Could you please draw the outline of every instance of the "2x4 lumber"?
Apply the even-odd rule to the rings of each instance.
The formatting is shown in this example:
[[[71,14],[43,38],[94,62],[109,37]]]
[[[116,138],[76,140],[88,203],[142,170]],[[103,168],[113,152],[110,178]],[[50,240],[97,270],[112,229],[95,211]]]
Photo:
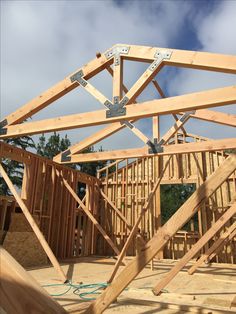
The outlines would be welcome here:
[[[111,68],[112,67],[108,65],[106,68],[106,69],[111,75],[112,77],[113,75],[113,69]],[[127,87],[122,83],[122,88],[124,92],[125,93],[129,92],[128,91]]]
[[[133,125],[130,129],[138,138],[146,144],[149,142],[149,138],[136,127]]]
[[[153,289],[153,294],[158,295],[161,291],[184,267],[199,251],[222,227],[226,224],[228,220],[236,214],[236,203],[234,203],[213,225],[197,242],[176,264],[168,273]]]
[[[166,98],[166,97],[163,91],[157,81],[155,79],[153,80],[152,81],[152,82],[154,86],[157,90],[159,94],[162,98]],[[176,114],[173,114],[174,119],[177,121],[178,121],[178,116],[177,118]],[[180,126],[180,128],[181,128],[184,133],[185,131],[185,130],[183,126]],[[154,120],[154,117],[153,118]]]
[[[108,197],[101,189],[99,189],[102,196],[107,202],[114,210],[122,221],[124,222],[129,230],[132,230],[132,226],[130,225],[128,221],[122,213],[113,203]],[[141,241],[143,245],[146,243],[144,239],[141,237],[140,241]]]
[[[70,153],[75,154],[92,145],[104,139],[125,127],[126,126],[119,124],[121,123],[116,122],[95,133],[84,140],[70,147]],[[191,118],[194,118],[220,124],[229,126],[236,127],[236,115],[223,113],[205,109],[196,110],[195,114],[191,114]],[[154,138],[158,138],[158,132],[155,131],[157,122],[154,122],[155,126],[154,127]],[[54,157],[54,161],[61,162],[61,154]],[[159,120],[159,116],[154,116],[153,121]],[[177,114],[173,114],[176,121],[178,120]],[[183,134],[186,131],[182,128]]]
[[[86,81],[87,84],[84,86],[80,86],[83,88],[89,93],[97,100],[103,105],[104,105],[105,101],[106,103],[107,97],[96,88],[90,83]]]
[[[190,117],[189,116],[187,117],[182,121],[180,119],[177,121],[176,122],[163,136],[161,140],[162,143],[164,144],[168,142],[173,136],[174,135],[175,135],[182,126],[188,121]]]
[[[88,217],[92,222],[94,225],[102,235],[107,242],[118,256],[120,253],[120,252],[113,242],[92,214],[83,203],[76,193],[75,192],[68,183],[58,171],[57,170],[57,175],[60,176],[65,186],[70,193],[79,204],[80,206]]]
[[[22,211],[34,232],[39,241],[48,257],[55,269],[58,273],[60,277],[63,282],[66,282],[67,280],[66,276],[63,271],[55,256],[44,237],[38,226],[32,216],[29,210],[17,192],[15,188],[7,174],[4,169],[2,165],[0,163],[0,172],[8,187],[11,192],[22,210]]]
[[[194,142],[179,144],[163,145],[163,152],[159,152],[158,155],[162,156],[167,155],[183,154],[188,153],[200,152],[217,151],[236,148],[236,138],[229,138],[225,139],[217,140],[213,140],[198,142]],[[107,160],[114,159],[137,158],[151,156],[154,154],[149,153],[147,146],[142,148],[130,149],[120,150],[116,150],[108,152],[85,153],[83,154],[72,155],[69,163],[86,162],[90,161]]]
[[[225,245],[230,241],[236,236],[236,228],[225,240],[207,259],[208,263],[209,262],[217,255],[218,255],[218,254],[224,245]]]
[[[119,64],[115,64],[114,62],[113,71],[113,100],[114,98],[114,97],[118,97],[119,102],[122,98],[123,86],[123,60],[120,56],[119,58]]]
[[[29,165],[31,162],[29,156],[26,151],[19,148],[16,148],[12,146],[1,141],[0,142],[0,158],[8,158],[14,160],[18,162],[21,162],[27,165]]]
[[[22,266],[2,247],[0,247],[1,265],[1,275],[0,296],[1,294],[0,310],[2,307],[5,313],[16,313],[20,314],[31,313],[39,313],[62,314],[67,313],[62,306],[52,299],[48,293],[42,288],[28,272],[26,272]]]
[[[193,51],[172,49],[168,48],[164,49],[164,48],[153,47],[141,46],[129,45],[130,49],[128,55],[123,57],[125,59],[130,59],[143,62],[153,62],[153,57],[157,50],[161,51],[165,51],[167,50],[172,52],[170,59],[163,60],[163,64],[170,66],[183,67],[197,69],[201,69],[211,71],[213,71],[236,74],[236,56],[232,55],[218,54],[206,52]]]
[[[152,118],[153,134],[153,139],[157,139],[159,142],[160,134],[160,121],[159,116],[155,116]]]
[[[153,80],[152,81],[153,84],[157,90],[159,94],[162,98],[166,98],[166,97],[163,91],[157,81],[155,79]]]
[[[212,122],[220,124],[229,126],[236,127],[236,115],[234,114],[229,114],[221,112],[204,109],[199,109],[201,110],[196,110],[196,112],[195,113],[190,115],[192,117],[190,118],[198,119],[210,122]]]
[[[80,152],[85,149],[92,145],[93,145],[102,140],[124,128],[125,128],[125,125],[118,122],[114,123],[112,123],[112,124],[86,138],[86,139],[79,142],[80,143],[75,144],[69,148],[70,154],[74,154]],[[54,161],[57,162],[61,162],[61,153],[54,157]],[[109,73],[113,76],[113,69],[108,65],[106,68]],[[122,82],[122,87],[125,93],[129,92],[128,91],[128,90]],[[130,121],[131,123],[135,121]],[[65,153],[66,151],[62,152]]]
[[[122,221],[126,223],[127,228],[131,230],[132,228],[132,227],[127,220],[120,210],[118,209],[108,197],[101,189],[99,189],[102,196],[114,210]]]
[[[133,259],[121,272],[107,288],[97,300],[91,304],[85,313],[88,314],[95,314],[102,313],[119,295],[128,285],[141,271],[152,258],[164,247],[171,237],[173,237],[178,230],[196,213],[201,203],[207,198],[212,195],[217,188],[236,170],[236,155],[232,154],[219,166],[216,170],[192,195],[167,222],[164,226],[159,229],[151,240],[147,243],[138,256]]]
[[[95,144],[100,141],[117,132],[126,126],[119,123],[120,122],[115,122],[85,139],[78,143],[70,147],[69,151],[71,155],[78,153],[90,146]],[[223,113],[205,109],[196,110],[195,114],[191,114],[191,118],[194,118],[211,122],[213,122],[234,127],[236,126],[236,115],[228,114]],[[159,116],[153,116],[153,138],[159,138],[158,135],[160,133],[158,129],[159,127]],[[54,161],[60,163],[62,154],[61,153],[54,157]],[[177,122],[178,118],[176,114],[172,114]],[[181,127],[184,134],[185,132],[184,127]],[[135,121],[130,121],[133,122]]]
[[[161,69],[163,65],[161,62],[154,70],[150,70],[148,67],[144,72],[139,78],[125,95],[129,100],[129,103],[132,103],[141,93],[151,81],[157,74]]]
[[[225,232],[221,235],[220,236],[216,242],[214,242],[212,246],[200,257],[192,267],[188,270],[188,274],[191,275],[196,271],[196,270],[204,261],[208,260],[210,255],[215,252],[218,248],[218,247],[222,247],[232,233],[235,234],[236,234],[236,221],[233,225],[228,228],[226,232]]]
[[[158,179],[150,193],[143,207],[142,208],[140,213],[130,233],[128,238],[123,247],[110,277],[107,283],[111,283],[115,276],[118,270],[119,266],[120,266],[125,255],[132,241],[134,236],[136,235],[140,222],[150,206],[151,203],[156,192],[158,187],[159,187],[164,174],[168,166],[171,159],[171,157],[170,156],[166,163],[164,168],[161,173]]]
[[[34,122],[29,122],[17,125],[11,125],[6,128],[6,134],[0,136],[3,138],[34,134],[53,131],[69,129],[102,124],[106,123],[150,117],[156,115],[160,115],[172,113],[177,113],[181,111],[188,111],[197,109],[201,109],[232,104],[236,102],[236,86],[227,87],[179,96],[149,101],[138,104],[132,104],[126,107],[126,115],[118,117],[106,118],[106,110],[102,110],[91,112],[71,115]]]
[[[113,134],[126,127],[124,126],[126,125],[119,123],[121,122],[115,122],[93,134],[85,139],[74,145],[69,148],[69,151],[71,155],[75,154],[82,151],[90,146],[95,144]],[[56,162],[61,162],[61,159],[62,153],[61,153],[57,155],[52,159]],[[66,151],[62,152],[65,153]],[[129,121],[132,122],[134,121]]]
[[[117,164],[123,161],[123,159],[119,159],[121,160],[117,160],[111,163],[110,163],[106,166],[97,170],[97,173],[100,177],[100,173],[105,171],[107,169],[111,167],[116,166],[115,168],[117,169]]]

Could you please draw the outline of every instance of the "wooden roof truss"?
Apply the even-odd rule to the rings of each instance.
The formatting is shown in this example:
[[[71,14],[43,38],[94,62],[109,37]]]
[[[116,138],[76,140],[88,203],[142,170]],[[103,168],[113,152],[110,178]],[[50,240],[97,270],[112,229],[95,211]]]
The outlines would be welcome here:
[[[198,151],[231,149],[236,147],[236,139],[215,140],[207,145],[205,143],[176,145],[170,148],[167,144],[169,139],[180,129],[185,132],[184,125],[190,118],[198,119],[235,127],[236,119],[235,115],[212,111],[207,108],[232,104],[236,103],[236,85],[173,97],[167,97],[156,80],[156,76],[165,65],[236,74],[236,56],[226,55],[152,47],[126,45],[118,44],[101,54],[97,54],[97,58],[93,60],[17,110],[6,117],[0,122],[0,138],[4,138],[43,133],[103,124],[109,124],[105,128],[91,135],[87,138],[72,146],[67,150],[55,157],[54,161],[61,163],[69,163],[122,158],[142,157],[154,154],[172,154]],[[105,107],[105,109],[91,112],[81,113],[31,122],[23,122],[28,118],[77,87],[83,88]],[[145,143],[143,148],[84,154],[80,154],[84,149],[110,136],[123,128],[127,128]],[[123,65],[126,60],[142,62],[148,62],[149,66],[129,90],[125,86],[123,82]],[[106,69],[113,77],[113,100],[109,99],[89,82],[90,78]],[[159,134],[159,122],[158,117],[164,114],[172,114],[176,121],[172,128],[160,139]],[[136,99],[152,81],[161,98],[136,104]],[[134,124],[138,119],[152,117],[153,121],[153,137],[149,138],[138,128]]]

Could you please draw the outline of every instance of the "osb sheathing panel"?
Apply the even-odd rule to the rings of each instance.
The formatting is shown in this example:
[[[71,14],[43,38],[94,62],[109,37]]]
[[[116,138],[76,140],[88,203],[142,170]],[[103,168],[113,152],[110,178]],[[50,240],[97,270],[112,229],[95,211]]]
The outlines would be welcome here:
[[[25,217],[24,214],[18,213],[12,213],[11,216],[11,220],[9,228],[9,232],[33,232],[32,228],[31,227]],[[33,215],[33,217],[38,226],[39,225],[39,221],[37,216],[35,215]]]
[[[47,257],[43,249],[36,236],[33,232],[7,232],[5,239],[3,243],[3,247],[24,267],[33,267],[48,264]]]
[[[7,233],[3,242],[3,247],[24,267],[30,267],[44,265],[48,263],[46,255],[41,245],[29,224],[25,217],[23,213],[11,213],[11,220],[8,233]],[[38,218],[34,215],[33,217],[38,225],[39,223]]]

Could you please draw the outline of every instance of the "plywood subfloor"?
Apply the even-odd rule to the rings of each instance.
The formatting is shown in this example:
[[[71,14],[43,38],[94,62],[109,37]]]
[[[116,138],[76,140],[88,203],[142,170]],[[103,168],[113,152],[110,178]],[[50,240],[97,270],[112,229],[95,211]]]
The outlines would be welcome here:
[[[151,291],[152,288],[176,262],[172,260],[155,261],[155,271],[152,271],[148,265],[120,296],[116,303],[112,304],[104,313],[125,313],[144,314],[160,313],[164,314],[181,313],[197,313],[201,314],[206,313],[210,314],[219,313],[236,312],[235,298],[236,296],[236,265],[217,264],[201,267],[194,275],[190,276],[186,271],[191,264],[178,274],[172,282],[166,287],[166,291],[159,296],[154,296]],[[114,262],[113,258],[94,258],[91,257],[74,260],[73,262],[69,261],[62,267],[75,284],[82,282],[86,284],[92,283],[105,282],[109,277],[113,268]],[[82,300],[70,290],[66,295],[53,297],[71,313],[79,313],[78,310],[88,306],[88,302]],[[56,283],[60,283],[58,276],[52,267],[28,271],[42,285]],[[57,286],[59,287],[47,287],[46,290],[52,294],[57,294],[66,290],[66,287]]]

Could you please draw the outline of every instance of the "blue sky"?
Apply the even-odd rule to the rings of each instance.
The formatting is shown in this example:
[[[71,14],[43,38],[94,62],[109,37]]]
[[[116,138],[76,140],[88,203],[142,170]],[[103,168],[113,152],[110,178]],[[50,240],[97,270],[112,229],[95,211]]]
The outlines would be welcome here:
[[[114,44],[120,43],[203,51],[230,54],[236,54],[236,1],[180,1],[141,1],[100,0],[80,1],[21,1],[1,1],[1,118],[12,112],[56,83],[75,70],[94,58],[97,51],[103,52]],[[157,79],[167,95],[176,95],[236,84],[236,80],[234,75],[186,69],[165,68],[160,74]],[[77,89],[40,112],[32,118],[36,120],[69,114],[102,109],[102,106],[83,90]],[[191,121],[185,126],[189,132],[214,138],[235,137],[235,130],[229,127],[217,126],[205,122]],[[102,142],[103,149],[113,149],[144,146],[129,130],[125,130]],[[125,66],[125,82],[129,87],[145,69],[146,65],[128,62]],[[108,74],[104,73],[90,81],[109,97],[111,93],[111,80]],[[97,131],[100,127],[94,127],[67,131],[69,137],[74,143]],[[151,84],[138,100],[142,101],[159,97]],[[151,129],[150,120],[141,120],[137,124],[147,135],[151,137]],[[171,117],[163,116],[161,120],[161,130],[163,134],[174,122]],[[236,107],[232,105],[224,108],[219,107],[215,110],[228,112],[236,114]]]

